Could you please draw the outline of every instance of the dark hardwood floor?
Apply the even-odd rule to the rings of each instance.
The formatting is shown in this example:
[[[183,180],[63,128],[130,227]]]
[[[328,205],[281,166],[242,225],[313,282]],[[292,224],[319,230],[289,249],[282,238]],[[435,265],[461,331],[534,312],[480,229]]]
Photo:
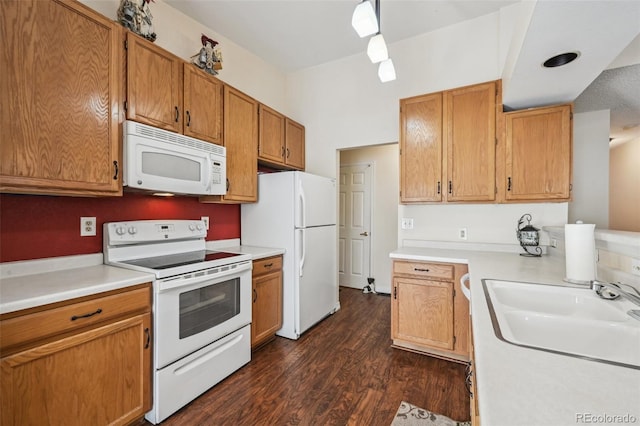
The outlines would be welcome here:
[[[163,425],[370,425],[389,426],[399,405],[402,400],[460,421],[470,419],[469,399],[464,382],[465,365],[391,348],[390,329],[390,296],[363,293],[358,289],[340,288],[341,310],[326,319],[307,332],[296,342],[279,337],[252,353],[252,361],[166,420]]]

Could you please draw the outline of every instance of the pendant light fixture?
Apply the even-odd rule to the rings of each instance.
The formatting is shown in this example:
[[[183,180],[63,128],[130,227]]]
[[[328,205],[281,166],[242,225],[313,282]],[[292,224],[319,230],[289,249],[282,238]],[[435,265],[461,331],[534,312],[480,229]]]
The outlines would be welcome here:
[[[381,62],[380,62],[378,70],[378,76],[381,82],[385,82],[392,81],[396,79],[396,75],[394,66],[392,61],[390,58]]]
[[[388,82],[396,79],[395,69],[392,61],[389,57],[386,43],[380,29],[380,0],[375,0],[375,12],[370,0],[364,0],[356,6],[352,19],[352,25],[360,37],[375,34],[369,41],[367,49],[367,55],[374,64],[379,62],[378,75],[381,82]]]
[[[352,17],[352,25],[353,27],[361,38],[377,33],[379,30],[379,23],[371,1],[367,0],[364,0],[357,5]]]

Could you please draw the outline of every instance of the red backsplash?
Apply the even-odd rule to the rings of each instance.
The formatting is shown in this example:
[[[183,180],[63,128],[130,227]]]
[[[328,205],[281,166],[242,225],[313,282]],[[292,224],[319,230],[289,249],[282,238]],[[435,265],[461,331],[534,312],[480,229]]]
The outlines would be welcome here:
[[[199,204],[197,197],[159,197],[137,194],[125,193],[123,197],[89,198],[0,194],[0,262],[102,252],[102,226],[104,222],[152,219],[198,219],[202,216],[209,216],[211,225],[206,240],[240,238],[240,205]],[[80,237],[80,220],[82,216],[97,217],[97,236]]]

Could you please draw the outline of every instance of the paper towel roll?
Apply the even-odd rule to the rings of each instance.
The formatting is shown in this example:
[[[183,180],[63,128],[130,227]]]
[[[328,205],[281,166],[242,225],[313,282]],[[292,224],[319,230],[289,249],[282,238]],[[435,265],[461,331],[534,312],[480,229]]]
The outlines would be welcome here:
[[[588,283],[596,278],[596,257],[594,232],[595,228],[595,224],[589,224],[578,223],[574,224],[565,224],[565,239],[566,281],[574,283]]]

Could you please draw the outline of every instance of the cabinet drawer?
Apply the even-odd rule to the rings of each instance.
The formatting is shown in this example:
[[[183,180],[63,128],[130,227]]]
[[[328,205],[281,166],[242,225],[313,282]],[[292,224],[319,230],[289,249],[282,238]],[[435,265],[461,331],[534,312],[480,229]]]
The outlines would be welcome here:
[[[276,256],[253,261],[253,267],[252,276],[254,277],[258,276],[274,271],[282,269],[282,256]]]
[[[4,353],[7,348],[25,345],[52,336],[77,330],[133,313],[150,311],[151,296],[150,286],[79,302],[4,320],[0,322],[0,347]]]
[[[394,274],[410,275],[414,276],[425,277],[440,279],[452,280],[454,276],[454,266],[452,265],[419,262],[403,261],[394,261],[393,266],[393,270]]]

